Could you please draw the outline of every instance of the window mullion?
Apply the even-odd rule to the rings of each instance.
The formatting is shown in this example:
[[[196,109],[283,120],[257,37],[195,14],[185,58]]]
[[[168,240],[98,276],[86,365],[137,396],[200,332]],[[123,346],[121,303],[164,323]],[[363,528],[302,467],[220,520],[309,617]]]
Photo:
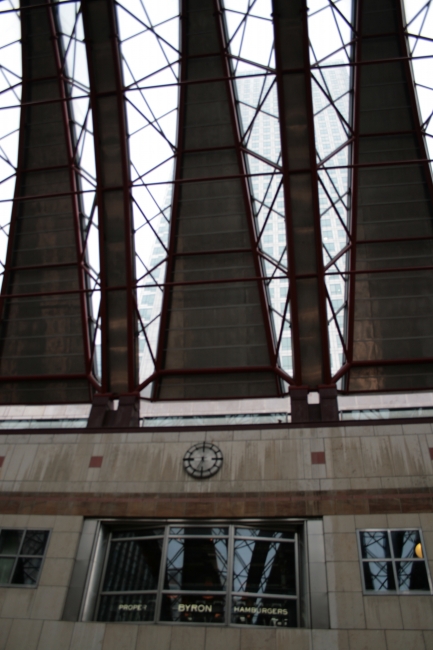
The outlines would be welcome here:
[[[234,526],[230,525],[229,527],[228,546],[227,578],[226,591],[226,626],[231,625],[231,614],[232,594],[233,572],[234,544]]]
[[[108,542],[105,553],[104,565],[101,574],[100,582],[98,588],[98,594],[95,611],[97,618],[100,604],[101,595],[103,591],[103,586],[107,569],[108,561],[110,555],[111,547],[112,535],[112,531],[110,531],[109,536]]]
[[[163,542],[163,546],[161,556],[161,563],[159,576],[158,581],[156,602],[155,607],[155,615],[154,622],[159,624],[160,620],[160,613],[161,607],[165,573],[167,564],[167,559],[168,541],[170,528],[169,526],[165,526]]]
[[[399,591],[400,593],[396,563],[394,552],[394,549],[392,545],[392,537],[391,532],[392,532],[389,528],[387,532],[388,538],[388,543],[390,551],[390,557],[392,562],[392,566],[394,575],[394,580],[397,594]]]

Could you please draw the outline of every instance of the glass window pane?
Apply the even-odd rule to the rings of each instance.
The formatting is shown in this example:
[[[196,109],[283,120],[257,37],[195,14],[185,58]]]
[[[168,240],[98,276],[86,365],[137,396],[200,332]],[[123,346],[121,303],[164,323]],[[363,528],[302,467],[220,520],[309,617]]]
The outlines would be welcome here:
[[[224,623],[225,619],[225,595],[211,596],[203,594],[199,595],[185,595],[163,594],[161,613],[161,621],[169,621],[181,623]]]
[[[227,573],[227,539],[209,538],[180,538],[169,540],[167,552],[167,562],[164,588],[172,590],[219,591],[225,588]]]
[[[380,559],[385,558],[390,558],[391,556],[387,531],[362,531],[360,535],[362,558],[376,558]]]
[[[231,622],[234,624],[285,627],[297,627],[297,601],[278,598],[267,599],[246,597],[233,597],[232,602]]]
[[[160,568],[162,544],[162,539],[151,539],[123,542],[112,542],[102,591],[138,591],[151,590],[157,587]]]
[[[97,618],[98,621],[124,622],[140,622],[153,621],[155,613],[156,594],[138,594],[134,595],[114,595],[110,596],[106,595],[101,596]]]
[[[293,543],[283,543],[275,541],[235,540],[234,549],[233,576],[233,592],[272,593],[290,595],[296,595],[295,550]]]
[[[400,591],[429,591],[429,585],[425,563],[422,560],[417,562],[396,562],[397,576],[399,588]]]
[[[141,529],[132,530],[119,530],[113,531],[112,535],[112,539],[131,538],[140,537],[159,536],[163,536],[164,532],[164,528],[151,528],[153,529],[146,528]]]
[[[2,530],[0,534],[0,555],[16,555],[18,552],[23,533],[23,530]]]
[[[396,591],[394,574],[392,564],[392,562],[364,562],[363,566],[365,585],[366,590],[375,591]]]
[[[19,584],[32,585],[36,584],[38,578],[42,560],[41,558],[19,558],[16,565],[12,580],[12,584]]]
[[[280,539],[294,539],[295,533],[281,530],[277,531],[274,530],[246,528],[235,528],[235,536],[248,537],[260,537]]]
[[[43,555],[45,551],[46,544],[48,539],[48,531],[30,530],[26,530],[25,536],[23,544],[19,555]]]
[[[8,584],[10,576],[14,563],[14,558],[0,558],[0,584]]]
[[[417,557],[415,551],[416,546],[420,543],[420,535],[418,530],[402,530],[400,531],[391,531],[393,550],[395,558],[412,558]]]

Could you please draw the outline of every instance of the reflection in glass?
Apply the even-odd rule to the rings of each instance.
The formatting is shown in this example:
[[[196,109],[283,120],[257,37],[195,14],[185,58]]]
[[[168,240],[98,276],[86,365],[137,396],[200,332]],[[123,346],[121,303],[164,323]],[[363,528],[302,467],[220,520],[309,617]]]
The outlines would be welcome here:
[[[249,597],[233,597],[231,617],[231,622],[235,624],[263,626],[288,627],[297,627],[297,601],[294,599],[271,598]]]
[[[363,567],[366,590],[377,591],[395,591],[396,588],[392,562],[364,562]]]
[[[124,539],[129,538],[159,536],[163,536],[164,532],[164,528],[160,528],[150,529],[142,528],[142,529],[123,531],[121,530],[113,531],[112,536],[113,539]]]
[[[362,558],[377,558],[379,559],[391,557],[387,531],[364,531],[360,533]]]
[[[228,539],[194,538],[179,538],[168,540],[166,571],[164,589],[176,590],[219,591],[225,588],[227,573]]]
[[[48,539],[48,531],[34,530],[27,530],[25,535],[23,544],[20,553],[22,555],[43,555],[45,551],[46,544]]]
[[[420,535],[418,530],[398,530],[391,533],[394,556],[397,558],[412,558],[416,557],[415,550],[416,545],[420,542]]]
[[[183,595],[165,594],[162,599],[161,620],[182,623],[225,623],[225,595],[212,596],[204,594],[196,595]]]
[[[429,584],[425,564],[422,560],[415,562],[396,562],[396,565],[398,584],[400,591],[429,591]]]
[[[153,621],[155,614],[156,594],[136,594],[132,595],[101,595],[98,612],[96,620],[100,621],[123,622],[140,622]]]
[[[19,584],[32,585],[36,584],[42,560],[41,558],[18,558],[11,583],[14,584]]]
[[[139,591],[156,589],[158,582],[162,548],[162,539],[152,539],[121,542],[112,542],[102,591]]]
[[[282,531],[277,531],[264,529],[242,528],[235,528],[235,536],[250,537],[259,537],[281,539],[294,539],[294,532]]]
[[[23,530],[2,530],[0,534],[0,555],[16,555],[18,552],[23,533]]]
[[[171,527],[169,532],[170,536],[172,535],[189,536],[228,536],[228,528],[214,527]]]
[[[0,558],[0,584],[8,584],[10,576],[14,563],[14,558]]]
[[[283,594],[296,595],[295,549],[293,543],[284,543],[267,541],[245,540],[235,540],[234,549],[233,578],[233,591],[238,592]]]

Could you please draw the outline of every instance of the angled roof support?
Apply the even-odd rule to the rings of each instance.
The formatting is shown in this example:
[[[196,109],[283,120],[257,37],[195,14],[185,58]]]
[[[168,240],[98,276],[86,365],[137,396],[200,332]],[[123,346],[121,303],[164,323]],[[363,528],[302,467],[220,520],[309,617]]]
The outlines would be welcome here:
[[[156,366],[155,399],[204,399],[276,396],[282,394],[264,286],[263,270],[258,255],[246,170],[241,151],[236,109],[218,3],[213,0],[182,0],[182,51],[177,159],[166,282]]]
[[[62,69],[61,48],[54,9],[51,3],[40,2],[34,8],[29,0],[22,0],[21,5],[26,11],[21,11],[23,84],[18,167],[4,280],[2,289],[0,342],[1,346],[0,371],[1,388],[0,401],[4,403],[45,403],[90,401],[92,386],[98,386],[93,374],[90,350],[88,307],[80,217],[80,186],[75,167],[73,136],[70,126],[72,113]]]
[[[432,389],[433,382],[433,185],[424,138],[421,127],[407,41],[404,31],[401,0],[357,0],[354,96],[354,138],[353,156],[349,312],[347,365],[338,373],[345,378],[345,388],[351,392]]]

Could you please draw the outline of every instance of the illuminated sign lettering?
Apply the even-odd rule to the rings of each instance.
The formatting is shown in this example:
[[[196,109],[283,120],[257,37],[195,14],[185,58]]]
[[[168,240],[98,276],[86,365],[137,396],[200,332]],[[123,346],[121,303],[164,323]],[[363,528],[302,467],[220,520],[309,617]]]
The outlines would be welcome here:
[[[146,604],[119,604],[118,606],[118,610],[127,611],[144,611],[148,608]]]
[[[212,612],[212,605],[196,604],[179,604],[178,607],[178,611],[181,612],[197,612],[201,613],[206,612]]]
[[[252,607],[244,606],[234,606],[234,613],[241,613],[260,614],[264,614],[281,615],[288,616],[288,609],[276,608],[257,607],[251,606]]]

